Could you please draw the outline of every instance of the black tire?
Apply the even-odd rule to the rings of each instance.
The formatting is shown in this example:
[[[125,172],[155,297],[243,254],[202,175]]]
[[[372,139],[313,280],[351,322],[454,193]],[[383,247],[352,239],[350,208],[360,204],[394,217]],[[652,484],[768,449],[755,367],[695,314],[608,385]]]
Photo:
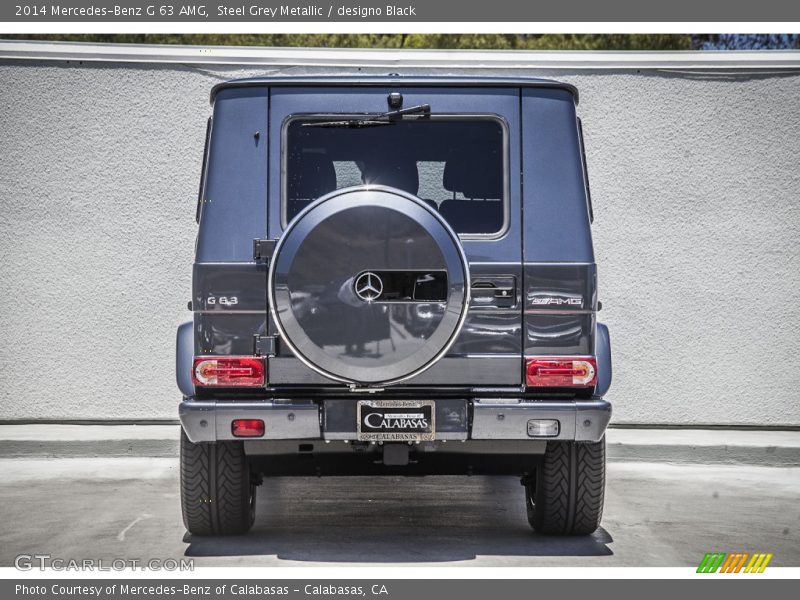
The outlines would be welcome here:
[[[549,535],[589,535],[599,527],[602,515],[605,485],[605,438],[595,443],[565,442],[549,442],[540,466],[536,470],[535,478],[525,485],[528,521],[536,532]]]
[[[186,528],[192,535],[228,535],[245,533],[253,525],[255,514],[255,479],[251,474],[241,442],[192,443],[182,429],[180,455],[180,482],[183,520]]]

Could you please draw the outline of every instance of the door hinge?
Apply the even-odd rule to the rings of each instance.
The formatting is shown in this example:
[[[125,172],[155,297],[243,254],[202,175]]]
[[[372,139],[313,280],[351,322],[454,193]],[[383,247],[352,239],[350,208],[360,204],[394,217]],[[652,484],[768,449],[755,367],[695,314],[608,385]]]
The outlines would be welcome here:
[[[266,336],[254,335],[254,355],[259,356],[266,356],[271,357],[277,355],[277,336]]]
[[[253,239],[253,259],[258,262],[264,262],[269,263],[276,246],[278,240],[270,239]]]

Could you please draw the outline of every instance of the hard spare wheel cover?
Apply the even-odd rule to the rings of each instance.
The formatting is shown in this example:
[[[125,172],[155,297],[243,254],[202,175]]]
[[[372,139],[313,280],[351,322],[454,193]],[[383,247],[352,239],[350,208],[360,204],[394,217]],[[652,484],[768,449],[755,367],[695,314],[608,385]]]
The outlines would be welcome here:
[[[330,379],[349,383],[383,385],[411,378],[429,367],[445,354],[460,332],[468,311],[470,283],[467,261],[457,235],[434,209],[418,198],[397,189],[379,186],[362,186],[337,190],[317,200],[290,222],[277,245],[270,264],[268,287],[270,309],[283,343],[306,365]]]

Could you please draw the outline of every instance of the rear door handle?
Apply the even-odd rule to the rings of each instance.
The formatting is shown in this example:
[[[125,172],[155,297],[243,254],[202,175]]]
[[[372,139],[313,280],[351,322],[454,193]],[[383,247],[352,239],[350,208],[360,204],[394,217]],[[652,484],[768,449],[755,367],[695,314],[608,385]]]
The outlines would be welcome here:
[[[512,276],[483,276],[474,280],[471,288],[473,305],[477,307],[508,308],[514,307],[517,303],[516,282],[516,278]]]

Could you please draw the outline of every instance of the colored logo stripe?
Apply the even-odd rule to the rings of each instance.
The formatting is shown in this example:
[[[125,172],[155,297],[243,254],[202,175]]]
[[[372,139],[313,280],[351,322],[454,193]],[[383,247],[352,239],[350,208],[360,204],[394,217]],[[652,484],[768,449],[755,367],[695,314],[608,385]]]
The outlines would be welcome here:
[[[719,552],[713,552],[705,554],[696,571],[698,573],[738,573],[742,572],[747,573],[763,573],[773,556],[771,553],[755,553],[751,555],[748,553],[732,553],[728,554]]]
[[[754,554],[744,571],[746,573],[763,573],[774,554],[760,553],[758,554]]]
[[[749,556],[749,553],[733,553],[728,555],[728,558],[722,566],[720,573],[738,573]]]
[[[726,556],[726,553],[706,553],[697,570],[698,573],[715,573],[722,563]]]

